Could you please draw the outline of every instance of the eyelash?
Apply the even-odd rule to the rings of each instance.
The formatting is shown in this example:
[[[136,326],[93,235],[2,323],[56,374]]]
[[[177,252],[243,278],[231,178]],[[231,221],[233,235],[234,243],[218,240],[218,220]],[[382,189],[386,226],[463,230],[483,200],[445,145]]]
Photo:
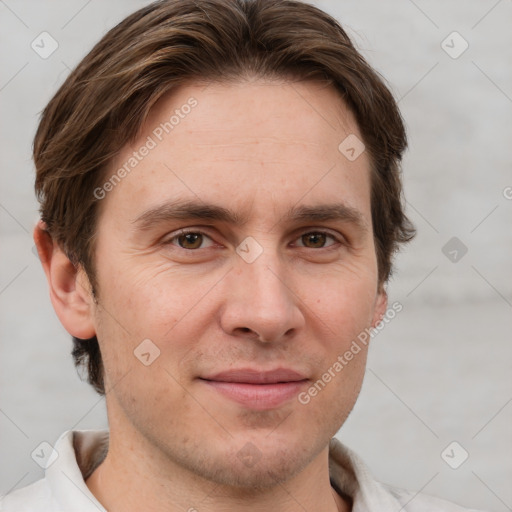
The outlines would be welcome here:
[[[198,251],[201,249],[186,249],[172,242],[176,240],[180,237],[189,234],[198,234],[208,238],[213,241],[212,237],[203,231],[195,229],[184,229],[179,231],[171,237],[164,241],[164,245],[172,245],[180,249],[185,251],[192,252]],[[329,231],[317,230],[309,230],[301,233],[296,239],[298,239],[306,235],[311,234],[317,234],[324,235],[330,238],[336,242],[326,247],[321,247],[316,249],[303,246],[298,246],[305,249],[324,250],[328,250],[332,248],[337,244],[346,245],[346,243],[341,237],[336,236]]]

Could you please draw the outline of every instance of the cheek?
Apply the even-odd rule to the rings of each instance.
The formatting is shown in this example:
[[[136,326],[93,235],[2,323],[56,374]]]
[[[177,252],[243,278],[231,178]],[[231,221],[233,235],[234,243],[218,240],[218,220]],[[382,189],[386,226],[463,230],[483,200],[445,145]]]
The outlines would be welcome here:
[[[215,281],[212,276],[199,279],[177,271],[170,266],[167,261],[156,265],[149,263],[142,265],[135,265],[131,264],[119,265],[110,273],[110,284],[108,292],[102,299],[119,321],[134,337],[150,337],[160,338],[173,327],[201,302],[202,298]]]
[[[99,321],[97,331],[101,345],[106,370],[110,372],[112,379],[119,378],[130,369],[136,370],[137,378],[145,378],[138,373],[144,369],[136,358],[137,353],[147,346],[143,353],[158,354],[155,364],[171,360],[176,362],[168,368],[178,377],[178,364],[193,347],[193,340],[199,340],[215,315],[214,307],[209,300],[208,294],[218,281],[218,277],[211,275],[191,276],[186,273],[173,271],[169,264],[156,266],[132,267],[118,265],[111,269],[108,279],[100,296]],[[164,375],[165,381],[170,375]],[[172,354],[167,353],[172,347]]]
[[[322,282],[322,288],[316,292],[314,300],[310,298],[305,301],[311,307],[316,317],[331,331],[327,338],[334,339],[334,343],[346,343],[348,338],[352,339],[371,325],[376,296],[376,283],[371,277],[366,279],[353,275],[346,279],[333,279]]]
[[[317,372],[310,386],[297,399],[311,413],[309,417],[314,419],[319,430],[324,425],[329,426],[334,434],[350,413],[360,391],[365,372],[369,341],[367,330],[371,324],[375,295],[373,281],[362,282],[355,280],[350,287],[346,281],[326,288],[317,296],[310,317],[312,332],[316,339],[321,352],[321,363],[317,368]]]

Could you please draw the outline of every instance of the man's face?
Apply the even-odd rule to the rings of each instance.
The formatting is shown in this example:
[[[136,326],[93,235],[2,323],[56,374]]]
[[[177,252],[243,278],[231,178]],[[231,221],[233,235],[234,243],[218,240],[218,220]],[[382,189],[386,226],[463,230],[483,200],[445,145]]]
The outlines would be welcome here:
[[[142,443],[154,457],[214,481],[254,487],[270,485],[299,471],[319,455],[350,413],[360,389],[366,362],[365,346],[338,372],[332,368],[361,332],[377,321],[385,308],[385,294],[379,290],[370,209],[370,162],[366,152],[352,162],[337,149],[340,143],[351,133],[362,139],[355,120],[333,89],[310,83],[258,82],[185,86],[161,99],[151,112],[140,138],[122,151],[105,176],[109,178],[138,152],[127,173],[101,200],[95,256],[100,304],[94,308],[94,323],[104,359],[109,423],[117,438]],[[307,393],[313,384],[324,379],[315,397]],[[173,128],[166,133],[161,124],[171,120]],[[331,367],[331,379],[322,377]]]

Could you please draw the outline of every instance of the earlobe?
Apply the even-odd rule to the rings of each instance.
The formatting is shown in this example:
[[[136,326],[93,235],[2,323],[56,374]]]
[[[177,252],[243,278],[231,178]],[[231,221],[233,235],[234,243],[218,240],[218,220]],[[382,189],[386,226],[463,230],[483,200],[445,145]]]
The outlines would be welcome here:
[[[88,339],[95,336],[93,309],[94,303],[90,286],[84,271],[73,264],[47,231],[44,223],[40,220],[34,229],[33,236],[44,271],[46,275],[49,287],[51,300],[56,313],[65,329],[73,336],[82,339]]]
[[[372,327],[375,327],[381,321],[385,314],[387,309],[388,299],[387,293],[382,284],[377,295],[375,304],[373,317],[372,322]]]

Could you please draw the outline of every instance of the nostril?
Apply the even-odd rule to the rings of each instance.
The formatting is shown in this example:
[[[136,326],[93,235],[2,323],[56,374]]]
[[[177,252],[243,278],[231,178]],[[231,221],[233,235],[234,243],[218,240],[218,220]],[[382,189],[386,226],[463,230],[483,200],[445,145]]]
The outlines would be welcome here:
[[[242,336],[246,338],[254,338],[254,339],[258,338],[258,334],[253,330],[247,327],[240,327],[235,330],[237,334]]]

